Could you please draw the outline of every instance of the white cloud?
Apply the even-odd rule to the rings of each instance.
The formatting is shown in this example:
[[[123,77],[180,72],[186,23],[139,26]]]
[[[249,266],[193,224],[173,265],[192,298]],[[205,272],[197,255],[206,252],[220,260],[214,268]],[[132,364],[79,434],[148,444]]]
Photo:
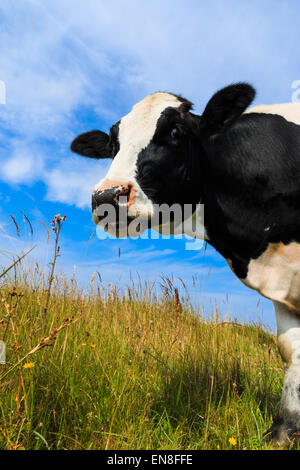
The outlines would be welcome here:
[[[105,176],[109,163],[106,163],[90,160],[87,165],[83,158],[77,157],[74,156],[63,160],[52,169],[47,170],[44,174],[44,180],[47,181],[47,199],[53,201],[57,201],[72,205],[73,204],[80,208],[85,208],[90,207],[91,199],[91,194],[94,186],[99,180]]]
[[[32,154],[28,154],[29,149],[25,148],[16,148],[12,154],[10,158],[5,161],[2,167],[1,175],[1,179],[14,183],[18,184],[19,183],[29,183],[35,180],[40,178],[42,174],[43,160],[37,156]]]

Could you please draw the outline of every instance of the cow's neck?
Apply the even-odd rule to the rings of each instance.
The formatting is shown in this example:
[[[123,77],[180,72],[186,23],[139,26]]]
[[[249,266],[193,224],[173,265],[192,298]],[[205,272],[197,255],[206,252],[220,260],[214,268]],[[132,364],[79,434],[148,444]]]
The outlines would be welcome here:
[[[200,199],[204,206],[204,222],[206,239],[228,262],[230,266],[239,278],[245,278],[247,274],[247,267],[251,258],[255,258],[257,254],[267,246],[270,233],[268,231],[268,221],[263,209],[256,202],[252,200],[251,189],[247,187],[247,182],[243,182],[240,187],[232,181],[232,175],[222,169],[215,163],[221,157],[217,154],[209,159],[208,165],[204,165],[201,184],[201,192]]]

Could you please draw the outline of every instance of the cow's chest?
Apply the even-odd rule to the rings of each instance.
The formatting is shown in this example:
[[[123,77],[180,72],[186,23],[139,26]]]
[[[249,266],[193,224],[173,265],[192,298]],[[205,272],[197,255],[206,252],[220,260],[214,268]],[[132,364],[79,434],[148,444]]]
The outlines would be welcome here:
[[[281,243],[270,243],[265,251],[257,258],[249,261],[247,276],[243,279],[239,279],[247,286],[257,291],[264,296],[272,300],[277,301],[300,313],[300,244],[295,242],[285,245]]]

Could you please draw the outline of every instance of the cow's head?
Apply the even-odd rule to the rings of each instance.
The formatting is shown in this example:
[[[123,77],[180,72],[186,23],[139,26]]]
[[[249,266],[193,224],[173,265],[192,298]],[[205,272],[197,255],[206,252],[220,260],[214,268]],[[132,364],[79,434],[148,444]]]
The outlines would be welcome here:
[[[118,209],[125,204],[127,212],[127,223],[137,217],[147,220],[152,217],[156,206],[162,204],[197,204],[201,201],[202,161],[205,156],[205,143],[213,139],[219,134],[224,132],[240,115],[254,98],[255,91],[250,85],[240,83],[222,89],[210,99],[201,117],[191,113],[192,104],[187,100],[172,94],[159,92],[148,96],[134,106],[132,111],[111,127],[109,135],[100,131],[96,130],[79,135],[71,144],[71,150],[85,156],[93,158],[113,158],[108,174],[95,186],[92,198],[93,219],[96,224],[102,224],[98,209],[104,204],[112,204]]]

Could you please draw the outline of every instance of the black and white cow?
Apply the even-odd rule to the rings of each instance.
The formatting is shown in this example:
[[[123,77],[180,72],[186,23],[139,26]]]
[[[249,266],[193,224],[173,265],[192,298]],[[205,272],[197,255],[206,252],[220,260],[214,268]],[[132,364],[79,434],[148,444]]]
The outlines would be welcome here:
[[[130,113],[112,127],[109,135],[99,131],[92,131],[78,136],[71,145],[71,150],[88,157],[113,159],[107,175],[95,187],[93,195],[93,218],[96,224],[102,222],[97,215],[97,208],[108,201],[118,206],[118,196],[125,196],[129,220],[137,216],[147,219],[152,215],[154,204],[196,204],[200,202],[204,204],[205,216],[203,231],[204,237],[227,261],[231,269],[243,283],[273,301],[277,318],[279,350],[285,365],[285,375],[282,395],[277,416],[270,430],[270,436],[283,445],[295,431],[300,429],[300,104],[292,103],[257,107],[245,112],[256,94],[249,84],[239,83],[218,91],[209,101],[201,116],[191,113],[192,104],[187,100],[172,94],[159,92],[148,96],[134,106]]]

